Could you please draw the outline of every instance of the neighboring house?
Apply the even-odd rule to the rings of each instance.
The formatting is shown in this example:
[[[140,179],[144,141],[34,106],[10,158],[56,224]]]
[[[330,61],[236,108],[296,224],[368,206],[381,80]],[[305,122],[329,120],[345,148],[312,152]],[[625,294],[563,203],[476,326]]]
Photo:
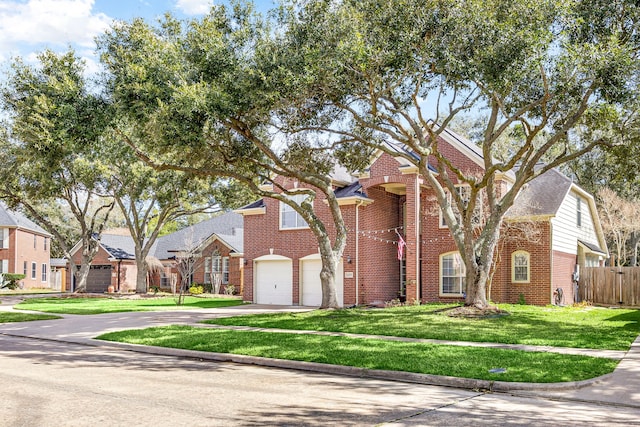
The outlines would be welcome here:
[[[25,278],[21,281],[23,288],[49,288],[50,243],[52,236],[39,226],[18,212],[8,209],[5,204],[0,202],[0,274],[9,273],[24,274]]]
[[[229,212],[167,235],[159,237],[151,249],[149,256],[155,258],[161,262],[165,269],[162,273],[149,275],[148,289],[158,288],[165,290],[174,290],[173,286],[180,283],[179,273],[175,266],[176,257],[183,256],[187,253],[193,255],[196,262],[190,283],[206,284],[216,277],[220,277],[221,285],[221,292],[229,285],[233,285],[238,292],[242,283],[242,271],[243,267],[242,252],[243,239],[242,235],[243,219],[241,215]],[[91,265],[86,292],[133,292],[136,288],[136,275],[135,248],[134,243],[127,229],[106,230],[101,236],[99,250]],[[75,260],[80,261],[80,245],[71,250]]]
[[[465,293],[464,267],[435,200],[435,195],[414,167],[401,158],[379,153],[364,173],[352,178],[344,173],[331,177],[349,233],[346,246],[336,279],[338,302],[344,306],[379,303],[403,296],[409,301],[462,301]],[[518,197],[506,220],[508,230],[499,246],[490,297],[495,302],[517,302],[522,296],[528,304],[548,304],[553,302],[555,289],[562,288],[565,303],[573,300],[573,273],[581,266],[601,264],[607,256],[606,243],[599,223],[593,198],[560,173],[552,170],[528,184]],[[245,300],[267,304],[319,306],[322,296],[319,275],[321,263],[316,240],[300,216],[287,205],[274,199],[264,198],[235,211],[244,214]],[[438,148],[457,166],[470,171],[481,171],[484,165],[480,149],[452,132],[444,131]],[[319,196],[313,206],[330,230],[333,226],[326,202]],[[287,189],[294,189],[303,185],[290,178],[276,177],[273,181]],[[497,185],[509,188],[512,174],[498,176]],[[407,243],[402,259],[398,261],[398,243],[400,235]],[[533,240],[517,230],[538,228],[537,238]],[[518,223],[527,227],[514,227]]]

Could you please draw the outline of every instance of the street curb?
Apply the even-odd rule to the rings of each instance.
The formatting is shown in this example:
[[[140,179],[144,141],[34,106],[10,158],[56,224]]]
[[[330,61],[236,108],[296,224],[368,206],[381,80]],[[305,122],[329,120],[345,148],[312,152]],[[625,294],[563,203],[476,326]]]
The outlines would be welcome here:
[[[579,389],[609,378],[612,373],[586,380],[560,383],[530,383],[495,381],[453,377],[397,371],[379,370],[347,366],[326,364],[314,362],[298,361],[251,356],[190,350],[106,341],[91,339],[88,345],[113,347],[134,352],[176,357],[183,357],[220,362],[228,362],[277,368],[356,377],[450,387],[478,391],[500,392],[523,391],[551,391],[574,390]]]

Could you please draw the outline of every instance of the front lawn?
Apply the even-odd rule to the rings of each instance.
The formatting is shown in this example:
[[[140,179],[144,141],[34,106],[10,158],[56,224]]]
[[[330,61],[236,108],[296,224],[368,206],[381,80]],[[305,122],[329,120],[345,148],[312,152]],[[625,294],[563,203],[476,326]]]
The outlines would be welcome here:
[[[164,347],[313,362],[385,370],[389,370],[490,380],[546,383],[584,380],[613,372],[618,362],[608,359],[580,356],[475,347],[465,347],[329,336],[208,329],[186,326],[169,326],[109,333],[99,336],[98,339]],[[505,373],[490,373],[489,369],[505,368]]]
[[[26,321],[49,320],[54,319],[58,319],[61,317],[55,315],[35,314],[28,313],[10,312],[0,312],[0,323],[22,322]]]
[[[28,310],[67,314],[76,314],[85,315],[118,312],[149,311],[174,310],[200,308],[215,308],[239,305],[243,304],[242,300],[227,298],[205,298],[188,296],[184,298],[184,302],[181,306],[176,305],[176,298],[171,297],[147,298],[133,298],[81,297],[75,296],[71,297],[49,298],[37,298],[27,299],[14,307]]]
[[[214,319],[204,322],[222,325],[234,325],[295,330],[311,330],[408,337],[415,338],[498,343],[620,350],[628,350],[631,344],[640,333],[640,310],[599,308],[593,307],[543,307],[520,305],[499,305],[501,309],[508,311],[510,315],[493,318],[475,319],[450,317],[446,315],[448,309],[456,306],[440,304],[426,305],[379,309],[316,310],[311,312],[267,314]]]

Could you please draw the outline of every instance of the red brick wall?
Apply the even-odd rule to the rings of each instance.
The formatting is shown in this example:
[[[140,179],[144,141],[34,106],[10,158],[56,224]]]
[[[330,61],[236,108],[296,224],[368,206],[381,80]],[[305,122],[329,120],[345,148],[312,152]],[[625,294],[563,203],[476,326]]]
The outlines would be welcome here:
[[[241,276],[241,260],[238,258],[230,256],[230,248],[218,240],[216,239],[203,249],[202,256],[196,266],[193,276],[193,281],[198,284],[202,284],[205,283],[205,262],[204,257],[211,257],[214,252],[218,252],[221,257],[229,257],[229,276],[228,285],[234,285],[237,291],[239,292]],[[227,284],[223,284],[220,289],[220,293],[224,293]],[[178,283],[180,280],[180,276],[177,269],[173,269],[171,273],[178,273]]]
[[[15,228],[9,228],[9,248],[5,249],[0,249],[0,260],[8,259],[8,272],[20,274],[24,274],[24,262],[27,261],[27,273],[25,278],[21,281],[25,288],[46,288],[50,287],[49,282],[50,269],[49,265],[50,257],[50,238],[47,237],[47,245],[45,251],[44,242],[45,237],[40,235],[35,234],[29,231]],[[46,281],[42,282],[42,265],[46,266],[47,274]],[[32,280],[32,263],[36,262],[36,277]],[[34,245],[34,235],[36,240]]]
[[[496,258],[496,265],[493,279],[491,299],[496,302],[517,303],[521,293],[527,304],[546,305],[551,302],[550,297],[551,262],[550,235],[550,223],[546,221],[526,223],[516,227],[509,227],[507,236],[499,245],[500,250]],[[512,254],[517,251],[527,251],[530,256],[530,283],[512,283]],[[522,232],[521,229],[537,229],[538,233],[534,235],[528,235]]]
[[[440,216],[434,191],[429,188],[423,188],[421,206],[422,206],[421,249],[422,270],[421,279],[421,299],[425,302],[448,301],[461,301],[463,298],[447,297],[440,297],[440,255],[457,250],[448,228],[440,228]]]
[[[254,280],[253,267],[253,260],[261,256],[270,254],[272,249],[274,255],[280,255],[293,259],[293,303],[298,304],[300,299],[299,290],[299,259],[308,255],[318,253],[318,243],[312,232],[308,229],[280,230],[280,201],[273,199],[265,198],[266,215],[249,215],[244,217],[244,257],[247,261],[244,271],[244,300],[253,301],[253,284]],[[323,200],[322,193],[318,191],[318,195],[314,202],[314,209],[316,213],[323,221],[331,238],[335,238],[335,227],[327,204]],[[355,230],[355,206],[344,206],[342,210],[344,219],[348,230]],[[345,305],[355,303],[355,288],[353,279],[345,279]],[[278,177],[277,182],[288,189],[294,188],[294,180]],[[355,245],[350,245],[345,250],[344,255],[350,254],[355,259]],[[345,259],[345,271],[350,271],[354,268],[347,264]]]
[[[390,193],[379,187],[373,187],[366,190],[368,197],[375,200],[373,204],[360,208],[360,228],[361,232],[359,236],[360,257],[359,264],[359,278],[360,286],[359,291],[360,303],[366,304],[376,302],[382,302],[397,298],[400,287],[400,262],[397,258],[397,246],[389,242],[397,242],[398,238],[394,231],[386,231],[402,225],[402,204],[404,197]]]

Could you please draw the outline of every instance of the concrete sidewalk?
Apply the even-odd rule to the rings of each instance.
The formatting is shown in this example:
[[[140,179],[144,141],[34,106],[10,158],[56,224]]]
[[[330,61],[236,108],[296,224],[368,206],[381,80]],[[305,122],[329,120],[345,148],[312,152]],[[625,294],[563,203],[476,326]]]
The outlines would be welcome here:
[[[419,340],[395,337],[307,331],[268,330],[272,332],[295,333],[305,333],[420,342],[467,346],[481,346],[522,350],[554,352],[621,359],[617,369],[611,374],[585,381],[564,383],[542,384],[519,383],[479,380],[391,371],[381,371],[350,367],[226,354],[162,348],[100,341],[92,338],[103,333],[114,331],[177,324],[186,324],[201,327],[220,327],[213,325],[204,325],[197,322],[208,319],[241,315],[276,312],[304,312],[311,308],[295,306],[262,306],[253,304],[213,309],[202,309],[171,311],[113,313],[97,315],[62,315],[63,319],[55,320],[0,324],[0,334],[4,335],[65,342],[92,346],[113,347],[140,352],[181,357],[191,357],[220,361],[227,361],[291,369],[307,370],[317,372],[411,382],[471,389],[480,389],[524,395],[536,395],[547,398],[574,400],[588,402],[614,404],[640,408],[640,336],[633,344],[628,352],[601,350],[545,347],[468,342],[456,342],[437,340]],[[6,300],[0,306],[0,310],[13,310]],[[268,331],[260,328],[225,327],[229,328]]]

